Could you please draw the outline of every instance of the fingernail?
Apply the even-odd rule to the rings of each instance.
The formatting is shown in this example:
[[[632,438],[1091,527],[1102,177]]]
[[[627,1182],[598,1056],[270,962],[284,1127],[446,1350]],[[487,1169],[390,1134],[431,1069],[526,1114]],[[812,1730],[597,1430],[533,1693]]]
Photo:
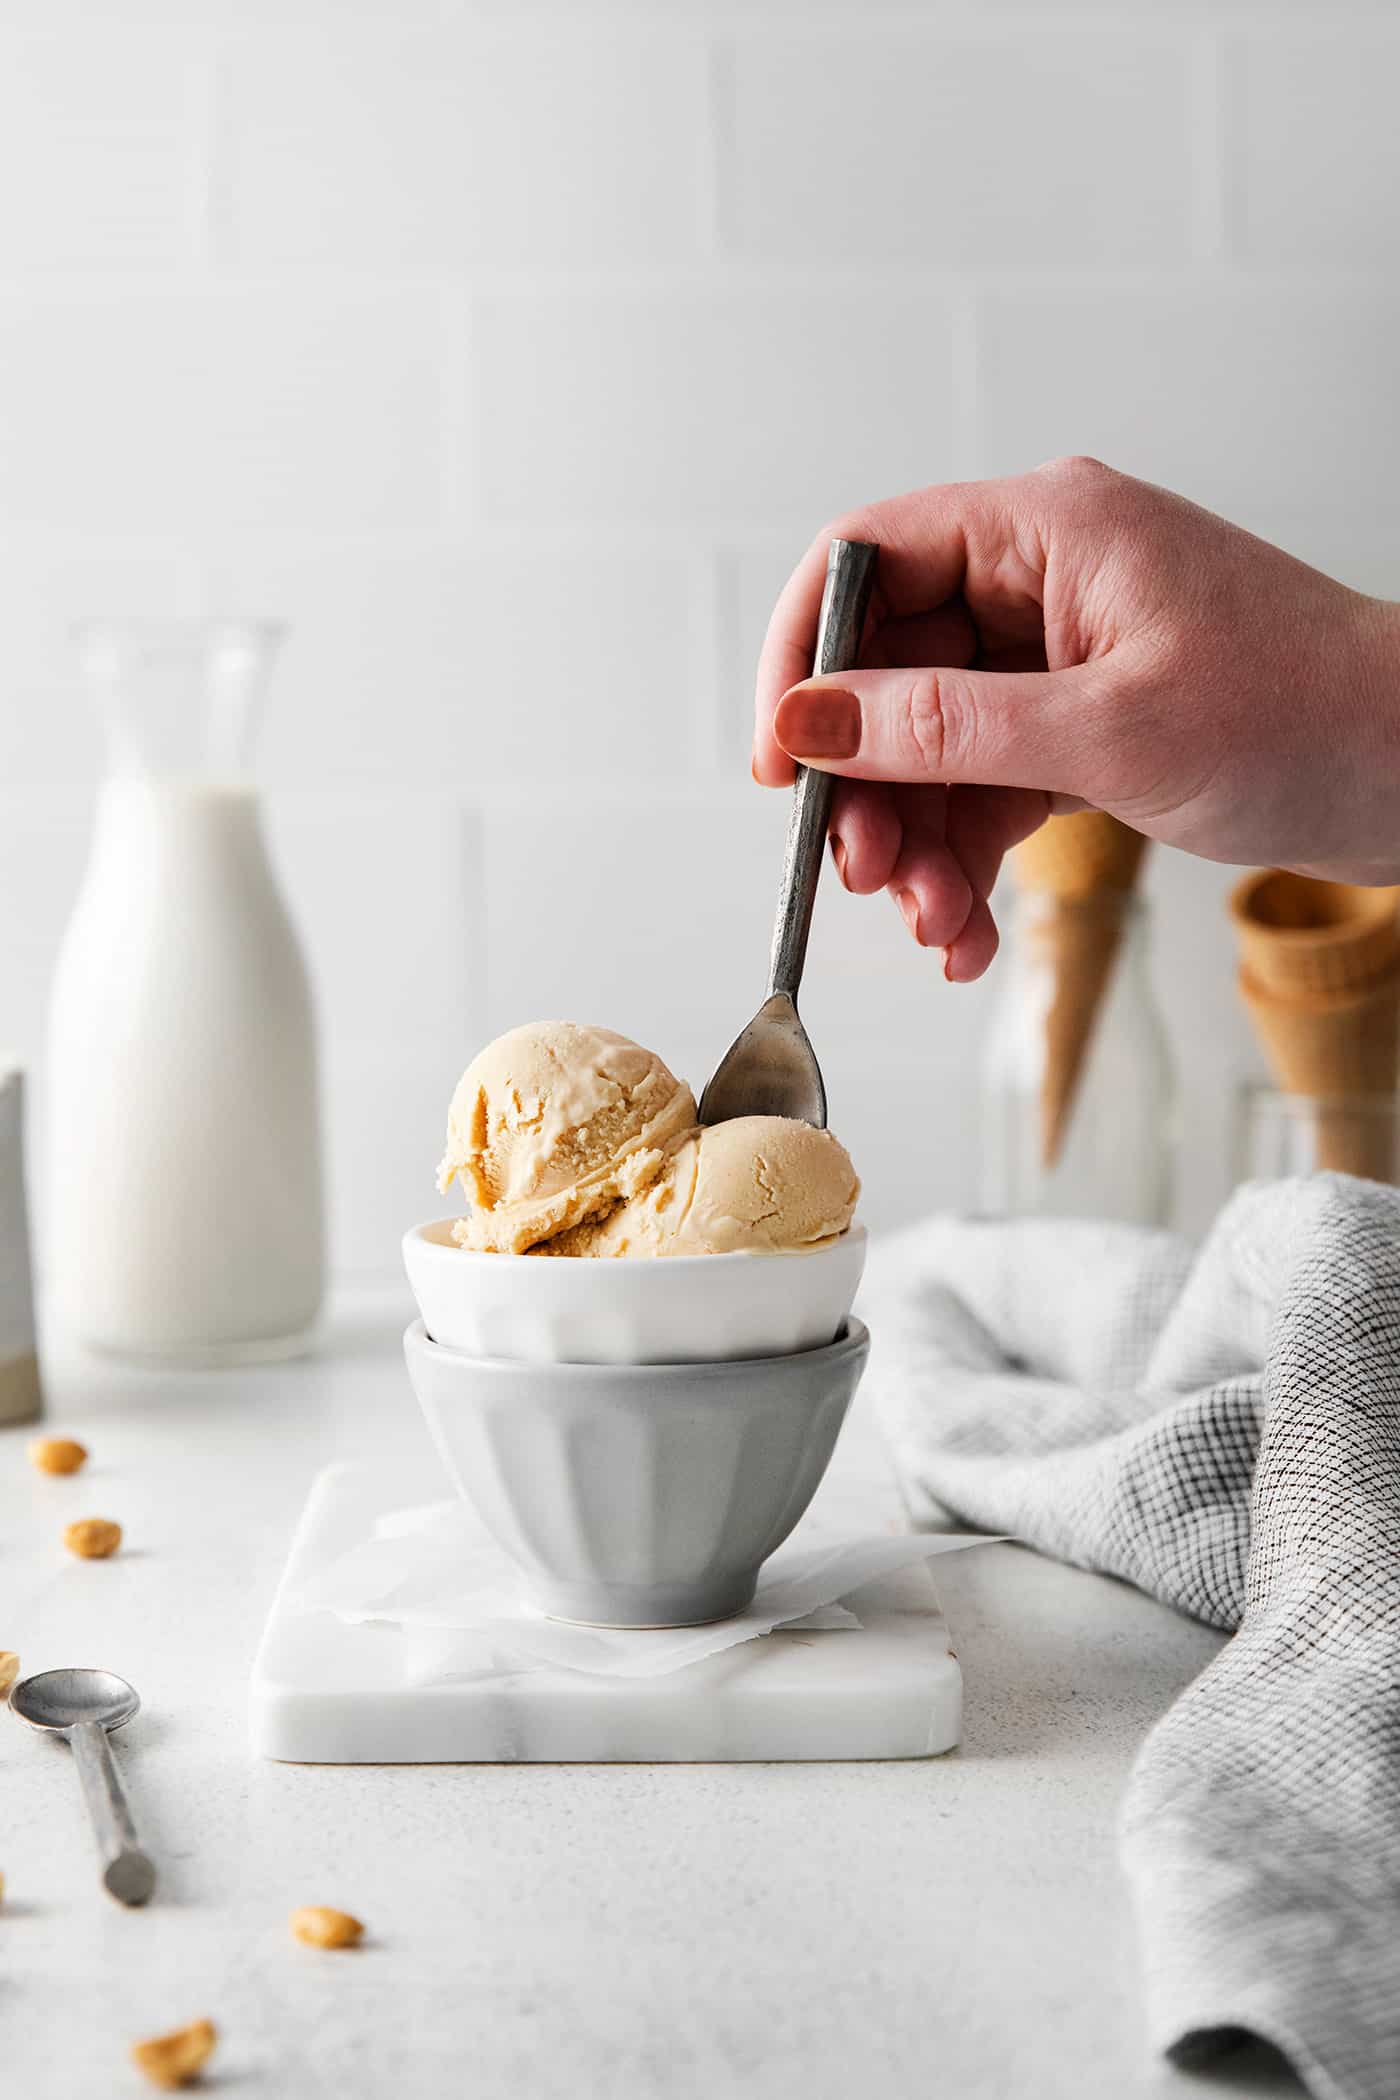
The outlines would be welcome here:
[[[897,894],[897,904],[909,931],[916,941],[920,941],[919,920],[919,906],[917,898],[911,889],[903,888]]]
[[[751,776],[756,784],[762,785],[758,774],[757,767],[756,758],[751,758]]]
[[[779,701],[774,720],[774,731],[780,744],[792,756],[799,758],[851,758],[859,751],[861,736],[861,714],[859,700],[848,690],[819,687],[795,687]]]
[[[838,835],[832,834],[830,841],[831,850],[834,862],[843,885],[846,883],[847,857],[847,852],[842,841]]]
[[[951,983],[955,982],[952,971],[952,948],[945,948],[941,953],[941,961],[945,981]]]

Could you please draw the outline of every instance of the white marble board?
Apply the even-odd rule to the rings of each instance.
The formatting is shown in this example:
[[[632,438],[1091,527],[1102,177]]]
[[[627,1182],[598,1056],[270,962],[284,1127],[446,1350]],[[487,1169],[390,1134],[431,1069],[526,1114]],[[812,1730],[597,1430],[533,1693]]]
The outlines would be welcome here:
[[[253,1749],[268,1759],[321,1763],[514,1762],[688,1762],[897,1759],[933,1756],[956,1745],[961,1727],[961,1677],[929,1574],[919,1565],[869,1584],[846,1600],[862,1621],[860,1631],[773,1633],[664,1677],[636,1680],[603,1679],[540,1665],[425,1685],[405,1683],[404,1637],[390,1625],[348,1625],[326,1613],[294,1612],[290,1601],[311,1576],[367,1536],[377,1516],[416,1499],[405,1481],[377,1466],[342,1462],[316,1476],[253,1669],[249,1699]]]

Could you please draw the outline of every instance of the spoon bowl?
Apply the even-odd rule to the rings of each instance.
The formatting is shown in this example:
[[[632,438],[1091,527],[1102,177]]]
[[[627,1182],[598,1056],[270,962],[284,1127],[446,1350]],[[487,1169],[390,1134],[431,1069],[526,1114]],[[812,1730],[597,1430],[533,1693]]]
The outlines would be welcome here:
[[[10,1702],[12,1709],[35,1729],[66,1736],[75,1726],[88,1721],[108,1731],[127,1724],[140,1710],[140,1698],[132,1685],[114,1673],[96,1668],[54,1669],[24,1679],[12,1688]]]
[[[728,1051],[704,1090],[700,1111],[701,1123],[710,1125],[746,1116],[775,1116],[804,1121],[822,1129],[827,1125],[826,1089],[816,1056],[791,996],[777,992],[768,998]]]

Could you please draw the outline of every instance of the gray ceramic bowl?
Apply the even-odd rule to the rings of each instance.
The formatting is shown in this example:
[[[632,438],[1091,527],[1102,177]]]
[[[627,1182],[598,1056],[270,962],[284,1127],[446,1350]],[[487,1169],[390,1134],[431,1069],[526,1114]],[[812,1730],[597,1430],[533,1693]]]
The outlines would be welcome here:
[[[825,1470],[868,1355],[868,1332],[852,1318],[835,1342],[821,1348],[761,1359],[658,1366],[555,1364],[472,1357],[434,1343],[419,1320],[404,1335],[408,1370],[432,1436],[455,1483],[520,1571],[530,1600],[550,1616],[594,1625],[644,1627],[701,1623],[741,1613],[752,1599],[761,1563],[787,1536],[807,1507]]]

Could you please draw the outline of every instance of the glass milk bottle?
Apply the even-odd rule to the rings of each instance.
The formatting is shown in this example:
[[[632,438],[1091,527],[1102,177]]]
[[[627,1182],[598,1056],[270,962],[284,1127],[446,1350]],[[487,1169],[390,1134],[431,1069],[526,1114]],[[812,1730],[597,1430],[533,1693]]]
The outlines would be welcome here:
[[[50,1265],[64,1321],[89,1345],[126,1356],[215,1366],[294,1353],[318,1314],[325,1279],[315,1027],[306,969],[264,845],[258,799],[245,774],[247,746],[281,630],[260,623],[188,622],[94,625],[79,632],[83,662],[108,734],[110,772],[99,792],[89,861],[54,976],[48,1047]]]
[[[1068,899],[1030,888],[1016,894],[1000,959],[1000,993],[984,1055],[982,1079],[982,1198],[985,1208],[1002,1215],[1049,1214],[1097,1217],[1151,1225],[1166,1224],[1170,1212],[1175,1143],[1174,1081],[1166,1034],[1150,981],[1148,905],[1131,891]]]

